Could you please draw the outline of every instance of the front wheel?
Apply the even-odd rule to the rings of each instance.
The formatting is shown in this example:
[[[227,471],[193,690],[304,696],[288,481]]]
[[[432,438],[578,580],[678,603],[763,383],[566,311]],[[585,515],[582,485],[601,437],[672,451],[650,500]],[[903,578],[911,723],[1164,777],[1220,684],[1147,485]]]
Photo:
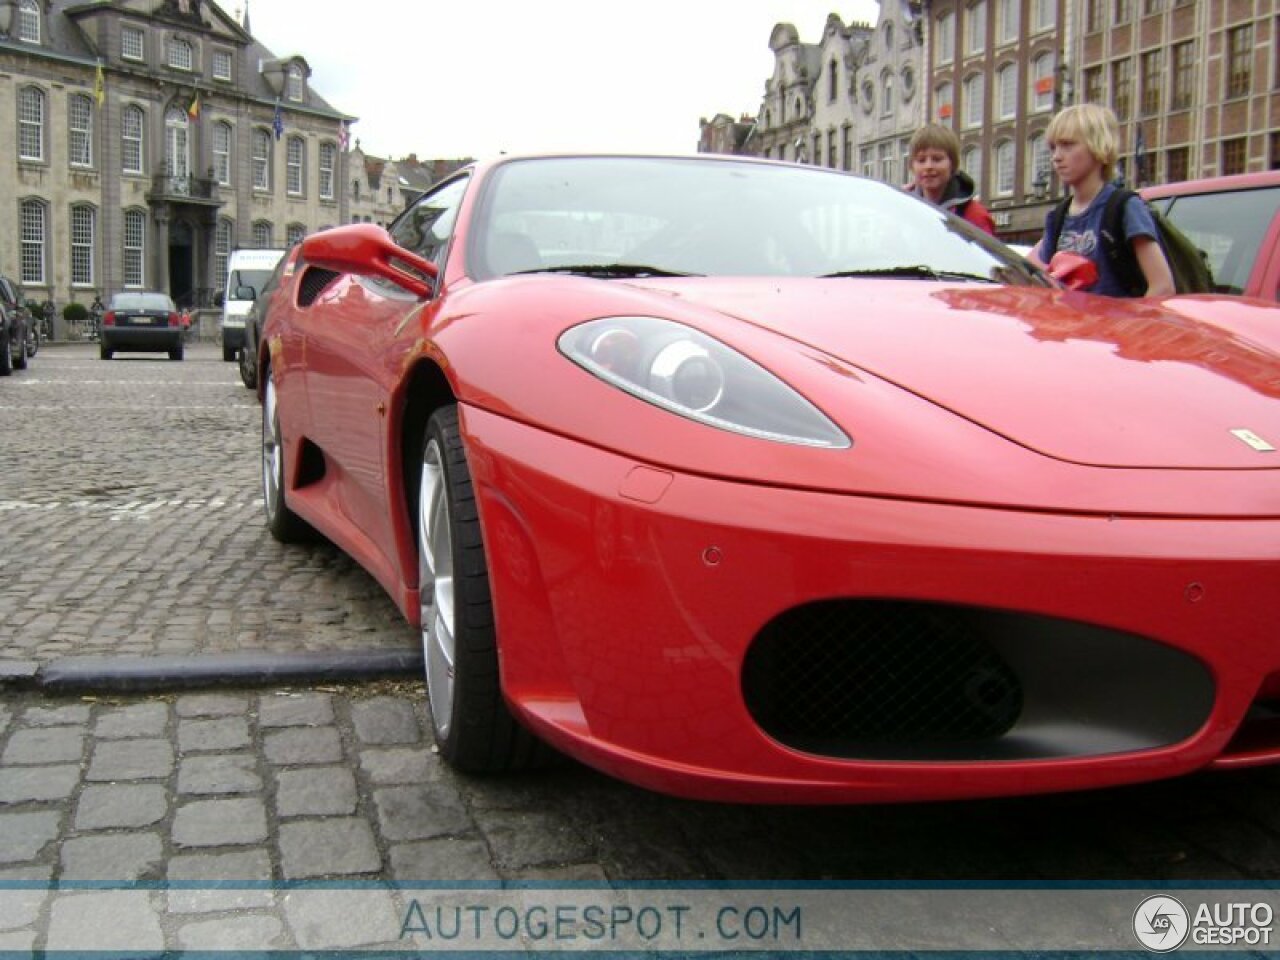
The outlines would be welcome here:
[[[277,402],[277,392],[269,374],[266,379],[262,407],[262,476],[265,508],[268,529],[275,539],[284,543],[298,542],[307,539],[310,533],[310,526],[287,507],[284,472],[284,454]]]
[[[0,376],[10,376],[13,370],[13,361],[10,334],[6,333],[0,343]]]
[[[250,352],[246,346],[241,349],[239,357],[239,371],[242,381],[247,388],[252,389],[256,389],[257,385],[257,375],[256,364],[250,356]]]
[[[445,407],[431,416],[425,432],[417,504],[421,630],[428,696],[435,737],[441,756],[455,768],[474,773],[496,773],[529,767],[545,759],[548,749],[512,718],[500,689],[497,642],[484,547],[475,497],[455,407]]]

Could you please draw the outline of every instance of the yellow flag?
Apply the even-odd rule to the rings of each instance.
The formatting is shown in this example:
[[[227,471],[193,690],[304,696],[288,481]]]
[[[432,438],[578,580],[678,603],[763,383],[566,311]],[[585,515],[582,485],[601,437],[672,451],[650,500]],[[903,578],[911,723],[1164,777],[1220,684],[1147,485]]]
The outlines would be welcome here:
[[[96,102],[100,106],[104,103],[105,97],[105,80],[102,65],[99,61],[96,70],[94,91]]]

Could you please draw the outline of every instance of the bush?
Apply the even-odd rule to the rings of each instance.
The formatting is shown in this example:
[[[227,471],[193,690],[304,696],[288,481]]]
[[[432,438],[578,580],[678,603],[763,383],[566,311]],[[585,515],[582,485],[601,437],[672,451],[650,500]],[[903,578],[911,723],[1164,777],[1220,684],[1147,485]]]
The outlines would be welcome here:
[[[66,305],[63,310],[63,318],[70,324],[76,325],[84,323],[87,319],[89,314],[88,310],[84,305],[77,302],[71,302]]]

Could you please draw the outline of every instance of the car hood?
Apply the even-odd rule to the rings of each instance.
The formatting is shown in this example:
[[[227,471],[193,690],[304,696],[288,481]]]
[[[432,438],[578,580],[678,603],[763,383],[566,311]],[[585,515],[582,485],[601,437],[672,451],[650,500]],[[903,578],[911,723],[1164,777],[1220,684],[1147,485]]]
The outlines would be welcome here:
[[[1254,437],[1280,448],[1280,355],[1275,348],[1204,317],[1214,313],[1214,303],[1201,304],[1197,316],[1151,302],[1125,301],[1042,288],[937,284],[923,281],[779,279],[742,281],[652,282],[643,286],[788,337],[894,384],[1029,449],[1064,461],[1097,466],[1134,468],[1251,469],[1280,467],[1280,452],[1260,450]],[[826,411],[839,421],[857,422],[848,412]],[[1255,328],[1265,307],[1248,307]]]

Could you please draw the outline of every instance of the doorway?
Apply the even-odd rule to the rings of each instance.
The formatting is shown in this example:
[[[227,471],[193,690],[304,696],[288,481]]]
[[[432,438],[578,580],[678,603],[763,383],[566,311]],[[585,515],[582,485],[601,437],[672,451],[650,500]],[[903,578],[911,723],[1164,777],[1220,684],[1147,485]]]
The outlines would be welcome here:
[[[179,309],[193,307],[195,285],[194,270],[194,232],[190,224],[182,219],[170,223],[168,257],[170,288],[169,292]]]

